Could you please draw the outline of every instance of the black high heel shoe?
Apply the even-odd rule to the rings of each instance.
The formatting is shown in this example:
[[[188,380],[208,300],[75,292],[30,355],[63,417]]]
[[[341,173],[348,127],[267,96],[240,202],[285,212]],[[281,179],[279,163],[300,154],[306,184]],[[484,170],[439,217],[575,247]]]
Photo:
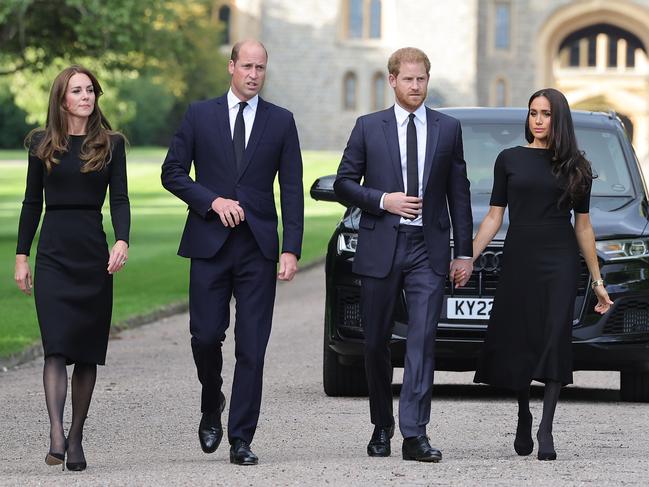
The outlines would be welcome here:
[[[45,463],[50,466],[62,465],[62,470],[65,471],[65,466],[64,462],[65,458],[65,453],[67,450],[67,440],[66,438],[64,448],[65,448],[63,453],[55,453],[50,450],[46,455],[45,459]]]
[[[552,461],[556,460],[557,456],[556,452],[554,448],[553,437],[551,432],[547,433],[543,433],[537,432],[537,439],[539,444],[538,451],[538,460],[545,461]]]
[[[522,417],[519,415],[514,444],[515,452],[520,456],[526,456],[532,453],[534,446],[531,430],[532,426],[532,416],[529,412]]]
[[[69,471],[82,471],[86,469],[87,467],[87,463],[84,459],[83,461],[77,462],[66,462],[66,466]],[[66,451],[67,453],[68,445],[68,440],[66,437]]]
[[[62,465],[62,470],[65,470],[65,466],[64,461],[65,457],[65,453],[56,453],[49,451],[45,458],[45,464],[52,466]]]

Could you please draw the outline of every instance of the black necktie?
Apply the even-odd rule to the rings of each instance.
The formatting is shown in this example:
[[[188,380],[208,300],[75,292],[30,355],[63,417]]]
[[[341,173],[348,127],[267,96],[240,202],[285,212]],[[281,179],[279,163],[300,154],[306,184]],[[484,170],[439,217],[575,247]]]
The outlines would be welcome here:
[[[243,116],[243,112],[248,102],[239,102],[239,110],[236,117],[233,133],[233,144],[236,163],[238,172],[241,172],[245,147],[245,125]]]
[[[415,114],[409,114],[409,119],[407,127],[407,137],[406,141],[407,151],[407,196],[413,196],[418,197],[419,193],[418,168],[417,134],[414,120]]]

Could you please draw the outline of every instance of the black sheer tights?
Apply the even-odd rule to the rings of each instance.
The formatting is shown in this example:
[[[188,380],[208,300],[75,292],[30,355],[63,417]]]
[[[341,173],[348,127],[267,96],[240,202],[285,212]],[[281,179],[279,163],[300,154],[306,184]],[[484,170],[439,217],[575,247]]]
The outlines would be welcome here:
[[[556,381],[549,381],[545,382],[542,418],[538,428],[537,437],[543,450],[553,451],[552,426],[562,384]],[[529,408],[530,390],[527,388],[517,393],[518,407],[518,421],[515,445],[515,450],[521,454],[528,454],[527,451],[532,451],[530,446],[531,440],[532,416]]]
[[[56,453],[63,453],[65,449],[65,435],[63,425],[63,414],[67,392],[67,385],[68,381],[65,356],[53,355],[45,358],[43,377],[47,409],[50,421],[50,451]],[[85,460],[82,445],[83,428],[89,408],[96,379],[96,365],[90,364],[77,363],[74,367],[71,383],[72,395],[72,420],[68,436],[68,462],[79,462]]]

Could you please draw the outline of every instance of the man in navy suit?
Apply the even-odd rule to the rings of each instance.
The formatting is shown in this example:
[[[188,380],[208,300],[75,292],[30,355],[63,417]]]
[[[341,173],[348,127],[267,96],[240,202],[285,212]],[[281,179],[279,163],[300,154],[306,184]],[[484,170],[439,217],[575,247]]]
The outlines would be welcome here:
[[[228,68],[232,81],[228,93],[218,98],[191,104],[171,142],[162,170],[162,186],[188,204],[189,211],[178,254],[191,259],[189,292],[191,345],[199,380],[202,385],[201,408],[202,415],[198,433],[203,452],[212,453],[217,449],[223,434],[221,415],[226,399],[222,391],[222,345],[230,320],[230,302],[233,295],[236,301],[235,336],[235,366],[228,422],[231,463],[243,465],[258,464],[258,458],[250,448],[260,412],[264,358],[271,327],[276,285],[276,279],[290,281],[296,272],[302,244],[304,207],[302,177],[302,163],[297,131],[293,116],[289,111],[267,102],[258,95],[264,84],[268,55],[262,43],[250,40],[234,44]],[[281,255],[277,230],[278,222],[273,190],[276,174],[279,178],[283,234]],[[189,176],[192,161],[195,169],[195,180]]]
[[[389,456],[394,424],[392,407],[390,341],[394,307],[400,291],[404,289],[409,318],[403,383],[399,405],[399,426],[403,437],[402,454],[404,459],[436,462],[442,459],[441,451],[430,446],[425,427],[429,421],[433,382],[435,335],[443,301],[445,280],[451,259],[449,230],[452,222],[455,256],[450,265],[451,279],[463,286],[472,272],[472,220],[469,186],[463,154],[461,127],[459,121],[423,106],[429,80],[430,62],[423,52],[415,48],[403,48],[393,53],[388,62],[389,82],[395,93],[396,104],[389,109],[360,117],[352,131],[338,170],[334,190],[341,201],[362,209],[353,271],[361,276],[361,317],[365,334],[365,367],[368,383],[371,420],[375,428],[366,450],[370,456]]]

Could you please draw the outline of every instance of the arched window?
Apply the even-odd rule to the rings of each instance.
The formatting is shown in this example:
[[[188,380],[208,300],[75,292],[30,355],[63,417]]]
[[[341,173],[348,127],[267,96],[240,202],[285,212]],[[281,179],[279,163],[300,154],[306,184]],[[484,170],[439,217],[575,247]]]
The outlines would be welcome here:
[[[346,38],[351,39],[380,39],[382,34],[382,9],[381,0],[344,0],[342,12],[344,16],[345,34]]]
[[[380,72],[376,72],[374,76],[372,82],[372,110],[377,111],[385,108],[386,88],[386,75]]]
[[[559,57],[562,67],[579,68],[595,67],[599,68],[633,68],[636,64],[636,55],[640,52],[646,55],[646,49],[642,41],[635,35],[625,30],[610,24],[600,23],[577,30],[566,37],[561,43]]]
[[[371,0],[369,7],[369,37],[373,39],[379,39],[381,36],[381,0]]]
[[[511,5],[509,1],[496,1],[495,6],[495,21],[494,25],[495,33],[494,40],[496,49],[502,49],[506,50],[510,48],[511,24]]]
[[[364,31],[364,0],[348,0],[348,12],[347,16],[348,26],[348,37],[352,39],[359,39],[363,37]]]
[[[231,24],[230,20],[231,14],[231,10],[228,5],[224,5],[219,8],[218,14],[218,18],[221,23],[223,28],[222,37],[222,44],[229,44],[231,35]]]
[[[504,79],[501,78],[496,80],[494,87],[494,105],[498,107],[502,107],[507,106],[507,85]]]
[[[355,73],[351,72],[347,72],[344,77],[343,82],[343,108],[346,110],[356,110],[357,100],[357,78]]]

